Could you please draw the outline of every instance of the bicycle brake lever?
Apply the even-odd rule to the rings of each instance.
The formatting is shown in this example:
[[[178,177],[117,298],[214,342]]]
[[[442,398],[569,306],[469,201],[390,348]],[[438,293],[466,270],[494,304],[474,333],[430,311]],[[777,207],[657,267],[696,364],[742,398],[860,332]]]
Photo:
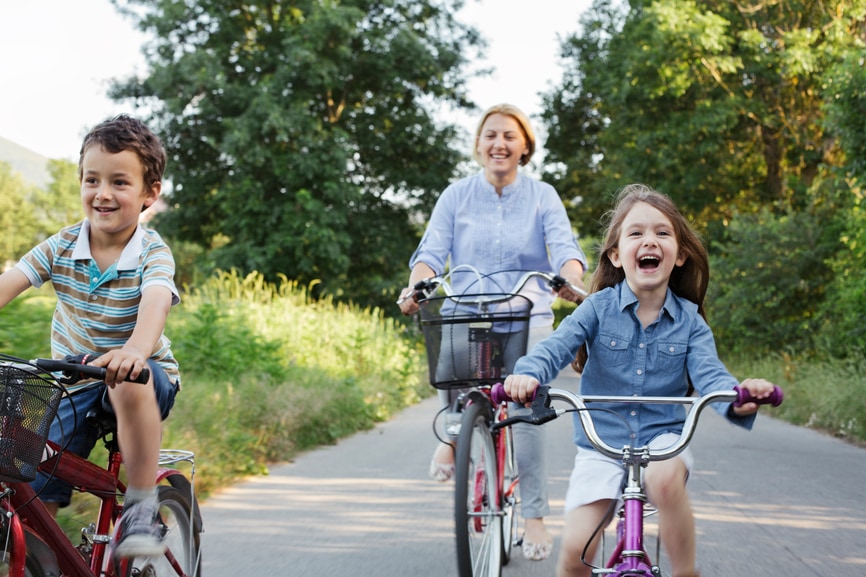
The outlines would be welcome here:
[[[558,415],[555,409],[550,407],[549,386],[539,386],[535,391],[535,395],[530,406],[531,412],[528,414],[516,415],[490,425],[492,430],[522,422],[534,425],[541,425],[557,418]],[[494,399],[501,395],[507,398],[501,384],[497,384],[498,389],[494,395]]]
[[[539,386],[536,390],[535,396],[531,404],[532,415],[533,417],[532,424],[543,424],[557,418],[557,412],[550,407],[549,386]]]

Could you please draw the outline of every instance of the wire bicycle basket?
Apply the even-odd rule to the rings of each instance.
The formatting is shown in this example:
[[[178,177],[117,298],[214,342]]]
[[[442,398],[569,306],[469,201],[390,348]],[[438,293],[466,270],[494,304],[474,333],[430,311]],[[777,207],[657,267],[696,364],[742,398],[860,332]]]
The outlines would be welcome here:
[[[28,482],[35,479],[38,467],[41,462],[51,423],[55,418],[63,390],[58,384],[31,371],[14,366],[0,365],[0,481],[11,482]]]
[[[526,351],[532,302],[525,295],[506,293],[486,293],[471,295],[436,295],[419,302],[419,320],[425,339],[430,384],[437,389],[461,388],[495,383],[503,379],[514,364]]]

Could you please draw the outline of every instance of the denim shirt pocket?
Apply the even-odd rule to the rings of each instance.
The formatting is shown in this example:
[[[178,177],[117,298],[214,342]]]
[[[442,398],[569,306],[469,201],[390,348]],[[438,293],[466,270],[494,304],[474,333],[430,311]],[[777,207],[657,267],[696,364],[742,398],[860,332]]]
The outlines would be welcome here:
[[[676,341],[659,341],[657,349],[656,368],[660,371],[666,372],[678,370],[683,370],[686,359],[687,349],[687,343]]]
[[[619,366],[629,363],[631,356],[629,350],[629,339],[608,333],[601,333],[592,352],[604,366]]]

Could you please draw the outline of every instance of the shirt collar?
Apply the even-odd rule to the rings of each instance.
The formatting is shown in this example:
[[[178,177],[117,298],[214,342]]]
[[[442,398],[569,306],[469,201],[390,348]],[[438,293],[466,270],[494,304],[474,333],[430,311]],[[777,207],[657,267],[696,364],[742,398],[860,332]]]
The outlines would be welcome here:
[[[620,310],[624,311],[632,307],[637,307],[638,299],[630,288],[625,280],[619,282],[619,298]],[[665,301],[662,307],[662,312],[668,315],[671,319],[675,321],[683,307],[674,293],[667,287]]]
[[[117,270],[135,270],[138,266],[142,252],[143,240],[145,232],[141,225],[137,226],[133,235],[124,248],[117,262]],[[82,223],[78,238],[71,257],[75,260],[92,260],[92,254],[90,248],[90,223],[86,218]]]
[[[502,198],[520,189],[520,186],[522,175],[519,171],[514,181],[510,184],[503,187],[502,194]],[[495,192],[495,188],[486,178],[484,171],[483,170],[477,175],[485,188],[491,192]]]

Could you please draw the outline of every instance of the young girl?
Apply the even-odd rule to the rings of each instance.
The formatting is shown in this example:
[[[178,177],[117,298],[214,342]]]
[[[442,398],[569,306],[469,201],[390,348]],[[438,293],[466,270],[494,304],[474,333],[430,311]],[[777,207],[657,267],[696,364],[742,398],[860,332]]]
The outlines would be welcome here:
[[[515,401],[527,402],[538,385],[554,378],[560,369],[573,360],[583,368],[581,392],[586,395],[686,396],[692,383],[700,393],[729,389],[738,384],[717,356],[713,336],[705,320],[703,306],[708,280],[708,259],[704,245],[668,197],[639,183],[624,188],[612,213],[588,299],[560,324],[556,331],[515,364],[514,373],[505,380],[505,389]],[[584,548],[607,513],[612,500],[619,498],[622,464],[594,452],[576,421],[575,438],[578,450],[566,497],[566,520],[557,572],[558,577],[590,575],[590,568],[581,561]],[[685,485],[693,458],[688,450],[675,458],[650,464],[645,475],[647,495],[659,511],[660,538],[668,550],[674,577],[695,576],[695,535],[694,520]],[[683,405],[611,405],[614,412],[599,411],[592,414],[600,436],[613,446],[649,444],[662,449],[676,442],[686,416]],[[758,407],[754,402],[735,409],[730,404],[716,403],[712,406],[735,424],[751,429]],[[774,384],[762,379],[747,379],[740,384],[759,399],[770,396]],[[586,559],[593,560],[598,539],[590,545]]]

